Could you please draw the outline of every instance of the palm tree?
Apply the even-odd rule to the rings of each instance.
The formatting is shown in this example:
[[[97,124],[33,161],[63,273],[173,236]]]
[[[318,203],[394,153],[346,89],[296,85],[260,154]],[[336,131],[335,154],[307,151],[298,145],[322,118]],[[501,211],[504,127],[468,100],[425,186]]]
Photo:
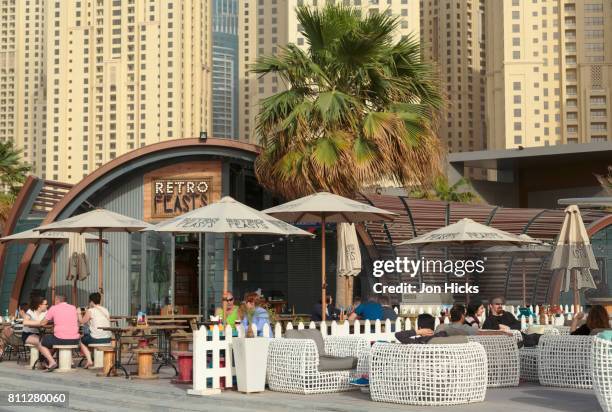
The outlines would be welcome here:
[[[595,174],[596,179],[597,179],[605,193],[608,195],[612,195],[612,165],[608,166],[608,173],[607,175],[603,175]]]
[[[21,157],[22,151],[14,148],[13,144],[10,142],[0,142],[0,185],[3,186],[0,190],[0,228],[4,223],[8,217],[16,196],[22,184],[25,180],[27,174],[30,170],[30,166],[23,162]]]
[[[460,178],[458,181],[451,185],[445,176],[440,175],[434,179],[433,185],[430,188],[426,187],[424,188],[420,187],[414,188],[410,191],[410,197],[419,199],[438,200],[449,202],[458,202],[465,203],[476,202],[479,200],[478,196],[470,191],[471,185],[469,181],[465,178]]]
[[[275,73],[286,86],[285,90],[262,100],[257,118],[257,132],[263,149],[255,164],[257,178],[266,188],[289,199],[318,191],[326,191],[349,196],[365,186],[389,179],[408,185],[426,184],[439,173],[442,153],[440,143],[434,132],[439,112],[445,101],[440,91],[434,68],[422,61],[419,42],[416,38],[392,39],[399,20],[384,14],[371,14],[362,18],[357,10],[341,6],[327,6],[320,10],[298,6],[296,13],[309,47],[306,52],[292,43],[284,47],[278,55],[259,58],[252,71],[262,76]]]

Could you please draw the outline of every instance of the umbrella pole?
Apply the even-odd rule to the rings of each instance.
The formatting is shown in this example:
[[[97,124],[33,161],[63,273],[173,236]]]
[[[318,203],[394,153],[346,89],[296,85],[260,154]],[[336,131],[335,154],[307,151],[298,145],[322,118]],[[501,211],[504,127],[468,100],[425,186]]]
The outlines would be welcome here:
[[[52,257],[51,278],[51,302],[53,305],[55,301],[56,281],[56,244],[55,240],[51,242]]]
[[[225,299],[228,293],[228,272],[229,250],[229,234],[225,232],[224,239],[224,268],[223,291],[222,299],[223,315],[224,317],[223,322],[226,322],[225,316],[226,312],[226,307],[227,303]]]
[[[103,297],[103,246],[102,229],[99,229],[99,237],[98,260],[98,284],[99,292]]]
[[[525,258],[523,258],[522,265],[522,287],[523,303],[523,307],[527,307],[526,302],[526,275]]]
[[[323,212],[322,217],[322,222],[321,226],[322,234],[322,254],[321,258],[322,264],[321,272],[322,280],[322,296],[321,307],[322,311],[321,315],[322,317],[322,321],[326,321],[326,311],[327,307],[326,298],[326,245],[325,220],[325,215]]]
[[[577,313],[579,310],[580,300],[579,293],[577,285],[577,272],[574,268],[572,271],[571,269],[573,288],[573,299],[574,309]]]

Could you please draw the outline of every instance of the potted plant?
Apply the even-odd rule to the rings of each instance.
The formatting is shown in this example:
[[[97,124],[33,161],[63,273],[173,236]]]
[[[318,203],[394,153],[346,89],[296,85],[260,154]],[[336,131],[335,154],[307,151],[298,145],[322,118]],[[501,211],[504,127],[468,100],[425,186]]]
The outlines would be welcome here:
[[[235,365],[238,390],[245,393],[257,392],[261,392],[265,390],[266,369],[268,352],[269,338],[254,336],[251,326],[255,324],[255,319],[260,311],[253,303],[242,304],[241,312],[246,320],[246,337],[242,338],[233,338],[232,343],[232,347]]]

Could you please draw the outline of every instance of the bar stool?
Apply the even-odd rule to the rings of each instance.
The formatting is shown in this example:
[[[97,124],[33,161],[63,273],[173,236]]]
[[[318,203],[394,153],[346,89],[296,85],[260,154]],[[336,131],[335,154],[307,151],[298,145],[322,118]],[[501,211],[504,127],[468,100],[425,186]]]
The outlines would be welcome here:
[[[25,347],[30,348],[30,356],[29,367],[33,370],[35,369],[36,365],[38,362],[40,354],[37,345],[29,344],[25,343]]]
[[[58,357],[58,362],[59,366],[57,370],[59,372],[70,372],[72,369],[72,350],[78,348],[78,345],[53,345],[53,349],[60,351]]]
[[[103,363],[104,353],[103,349],[106,348],[113,350],[109,343],[95,343],[87,345],[89,348],[93,348],[94,352],[93,360],[94,362],[93,369],[98,369],[103,368]]]
[[[97,376],[106,377],[109,372],[115,363],[115,350],[112,346],[107,346],[99,349],[103,354],[103,363],[102,372],[98,373]],[[117,376],[117,371],[115,370],[112,376]]]
[[[138,355],[138,372],[136,378],[141,379],[158,379],[159,375],[154,375],[152,371],[153,365],[153,354],[158,352],[158,348],[140,348],[133,351]]]
[[[192,383],[193,375],[193,353],[190,351],[178,351],[173,354],[178,358],[177,362],[178,366],[178,374],[177,378],[172,380],[173,383],[177,383],[184,384]]]

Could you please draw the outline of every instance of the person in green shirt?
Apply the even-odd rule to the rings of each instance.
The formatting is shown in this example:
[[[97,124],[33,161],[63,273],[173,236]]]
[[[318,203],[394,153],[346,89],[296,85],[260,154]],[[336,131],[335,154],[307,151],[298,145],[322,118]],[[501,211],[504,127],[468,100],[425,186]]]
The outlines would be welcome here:
[[[222,320],[224,325],[230,325],[234,330],[236,327],[236,321],[240,321],[239,312],[239,306],[235,304],[235,300],[232,292],[228,292],[223,299],[226,304],[226,313],[224,314],[223,310],[223,306],[217,308],[215,312],[215,316],[218,316]]]

